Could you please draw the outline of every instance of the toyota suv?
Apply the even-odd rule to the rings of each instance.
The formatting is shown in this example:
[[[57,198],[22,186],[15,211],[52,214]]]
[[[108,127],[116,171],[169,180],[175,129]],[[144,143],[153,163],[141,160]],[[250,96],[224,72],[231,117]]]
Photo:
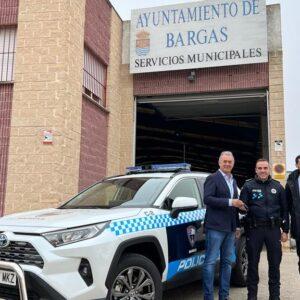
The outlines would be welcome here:
[[[59,299],[87,300],[91,299],[128,300],[139,299],[160,300],[164,289],[171,288],[201,278],[201,269],[205,256],[205,236],[204,227],[205,207],[203,203],[203,185],[208,174],[189,171],[189,165],[185,164],[153,165],[149,168],[135,167],[129,169],[126,175],[107,178],[86,189],[58,208],[14,214],[3,217],[0,221],[0,298],[9,299]],[[236,261],[231,280],[237,285],[244,286],[247,266],[247,259],[245,249],[245,236],[236,242]]]

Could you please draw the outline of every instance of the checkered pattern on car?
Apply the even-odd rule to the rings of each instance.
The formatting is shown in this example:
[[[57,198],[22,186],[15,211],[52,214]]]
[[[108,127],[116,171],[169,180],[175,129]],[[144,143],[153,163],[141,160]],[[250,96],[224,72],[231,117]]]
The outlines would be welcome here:
[[[196,211],[180,213],[179,217],[175,219],[171,218],[169,214],[165,214],[148,216],[139,218],[131,219],[116,221],[112,221],[110,224],[110,230],[117,236],[131,233],[153,229],[168,227],[182,224],[200,220],[203,220],[205,215],[205,209],[196,210]]]

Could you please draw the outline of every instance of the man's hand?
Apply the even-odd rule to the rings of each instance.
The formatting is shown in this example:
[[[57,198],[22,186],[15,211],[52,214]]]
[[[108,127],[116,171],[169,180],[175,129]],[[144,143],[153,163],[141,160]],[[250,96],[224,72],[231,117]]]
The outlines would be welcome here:
[[[288,239],[288,234],[284,232],[282,232],[281,235],[281,242],[285,243]]]
[[[237,228],[235,233],[235,237],[236,239],[240,239],[241,235],[241,229],[239,228]]]
[[[242,201],[238,199],[233,199],[232,202],[232,206],[237,208],[243,211],[246,211],[246,209],[243,201]]]

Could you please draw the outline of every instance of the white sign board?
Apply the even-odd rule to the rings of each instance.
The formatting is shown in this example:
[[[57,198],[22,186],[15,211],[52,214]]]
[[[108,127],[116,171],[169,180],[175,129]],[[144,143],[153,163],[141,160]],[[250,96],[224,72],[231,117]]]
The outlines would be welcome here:
[[[276,140],[274,143],[275,148],[275,152],[282,152],[283,150],[283,141],[281,140]]]
[[[131,21],[130,69],[131,73],[140,73],[187,69],[192,69],[223,66],[268,62],[266,6],[266,0],[206,0],[203,1],[137,10],[133,10]]]

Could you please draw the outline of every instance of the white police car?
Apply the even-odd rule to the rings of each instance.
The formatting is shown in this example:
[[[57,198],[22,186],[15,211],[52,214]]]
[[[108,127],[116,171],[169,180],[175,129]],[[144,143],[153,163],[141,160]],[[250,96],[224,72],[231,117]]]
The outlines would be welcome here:
[[[153,165],[151,169],[146,171],[139,167],[130,169],[130,174],[108,178],[90,187],[57,209],[50,209],[16,214],[4,217],[0,221],[0,298],[9,299],[83,299],[135,300],[142,299],[162,299],[162,290],[200,278],[205,254],[205,236],[203,230],[205,211],[203,204],[203,185],[207,174],[190,172],[186,164],[178,165]],[[236,283],[244,286],[247,261],[245,254],[245,239],[241,238],[237,246],[238,260],[233,274]]]

